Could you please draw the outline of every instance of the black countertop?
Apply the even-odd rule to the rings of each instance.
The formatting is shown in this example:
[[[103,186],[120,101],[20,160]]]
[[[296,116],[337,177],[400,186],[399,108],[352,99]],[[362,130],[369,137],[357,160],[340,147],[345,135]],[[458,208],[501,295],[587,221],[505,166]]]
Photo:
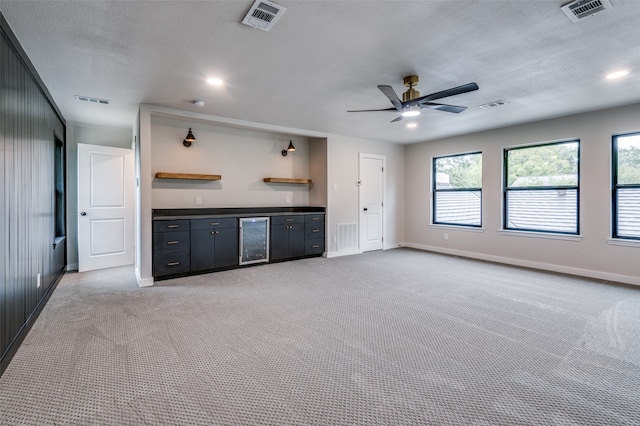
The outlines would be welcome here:
[[[173,209],[152,209],[152,219],[177,219],[186,218],[209,217],[231,216],[242,217],[261,215],[303,214],[304,213],[325,213],[326,207],[304,206],[296,207],[240,207],[218,208],[195,208]]]

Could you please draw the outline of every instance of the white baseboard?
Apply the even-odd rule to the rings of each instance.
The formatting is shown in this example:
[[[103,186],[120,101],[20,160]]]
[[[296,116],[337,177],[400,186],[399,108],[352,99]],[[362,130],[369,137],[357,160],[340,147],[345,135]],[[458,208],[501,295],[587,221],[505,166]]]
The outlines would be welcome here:
[[[327,252],[325,257],[329,258],[345,256],[353,255],[362,253],[362,251],[358,249],[352,249],[350,250]]]
[[[406,247],[452,255],[482,260],[499,263],[530,268],[579,276],[590,278],[640,286],[640,277],[629,276],[585,269],[545,263],[524,260],[484,254],[483,253],[471,252],[413,243],[405,243],[404,246]]]
[[[148,287],[153,286],[154,282],[153,277],[143,279],[140,275],[138,268],[135,268],[135,274],[137,282],[139,287]]]

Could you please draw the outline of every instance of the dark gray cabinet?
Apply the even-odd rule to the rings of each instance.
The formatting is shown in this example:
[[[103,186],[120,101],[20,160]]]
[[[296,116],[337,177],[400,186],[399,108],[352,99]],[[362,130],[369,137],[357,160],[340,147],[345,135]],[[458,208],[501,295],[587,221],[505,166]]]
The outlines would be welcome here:
[[[320,255],[325,251],[325,214],[305,214],[305,241],[304,254],[305,256]]]
[[[240,266],[240,218],[244,221],[259,219],[268,219],[269,239],[269,258],[263,261],[275,262],[322,255],[325,250],[325,212],[293,212],[287,215],[270,212],[260,214],[259,210],[243,212],[240,217],[223,214],[217,217],[214,212],[210,217],[198,216],[187,211],[176,211],[175,216],[181,219],[161,218],[153,218],[153,275],[155,279],[163,279],[193,274],[234,268]],[[259,214],[260,217],[248,216],[244,214]],[[255,259],[241,264],[254,263]]]
[[[188,273],[190,269],[190,227],[189,220],[168,220],[154,221],[153,226],[153,273],[154,277],[184,274]]]
[[[304,215],[296,215],[286,216],[271,216],[270,243],[270,260],[275,261],[284,260],[304,256],[305,250],[305,239],[304,234],[305,228]]]
[[[200,272],[209,270],[233,268],[239,264],[238,237],[238,218],[215,218],[213,219],[192,219],[190,235],[191,272]]]

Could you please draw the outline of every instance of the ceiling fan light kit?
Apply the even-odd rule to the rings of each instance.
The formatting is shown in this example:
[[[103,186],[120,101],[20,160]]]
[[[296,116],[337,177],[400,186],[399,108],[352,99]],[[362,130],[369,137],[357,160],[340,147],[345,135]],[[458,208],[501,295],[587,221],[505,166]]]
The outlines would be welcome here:
[[[478,85],[474,82],[452,88],[424,96],[420,96],[420,92],[413,88],[419,83],[419,78],[416,74],[404,77],[404,85],[409,88],[403,95],[403,100],[401,101],[391,86],[385,85],[377,85],[378,89],[389,99],[393,107],[383,109],[361,110],[351,110],[346,112],[396,111],[402,114],[391,122],[401,121],[404,117],[413,117],[420,114],[421,109],[425,108],[438,110],[453,113],[459,113],[467,109],[468,107],[436,103],[430,101],[478,90]]]

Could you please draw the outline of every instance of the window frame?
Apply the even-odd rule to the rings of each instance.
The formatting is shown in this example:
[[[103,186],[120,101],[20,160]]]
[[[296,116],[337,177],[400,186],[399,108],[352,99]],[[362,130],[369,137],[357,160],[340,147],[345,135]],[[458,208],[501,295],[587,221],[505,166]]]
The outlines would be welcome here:
[[[468,228],[482,228],[483,222],[483,201],[482,186],[478,188],[474,187],[471,188],[437,189],[437,171],[436,162],[440,159],[466,156],[473,155],[480,155],[480,162],[482,167],[482,151],[475,151],[471,152],[461,153],[449,155],[436,156],[432,157],[432,171],[431,175],[432,183],[432,193],[431,200],[432,204],[431,215],[431,225],[463,227]],[[437,211],[437,205],[436,198],[438,192],[480,192],[480,224],[470,224],[436,221]],[[482,177],[481,179],[481,186],[482,184]]]
[[[66,167],[65,142],[54,133],[54,166],[53,187],[54,209],[54,247],[60,245],[66,238],[67,233],[66,230]]]
[[[580,200],[581,158],[581,142],[579,138],[565,140],[539,143],[503,148],[503,189],[502,194],[503,201],[502,216],[502,230],[512,232],[535,233],[539,233],[551,235],[561,235],[580,236]],[[569,143],[577,143],[577,170],[576,185],[538,186],[533,186],[510,188],[508,184],[509,172],[508,156],[509,152],[521,149],[527,149],[547,146],[568,144]],[[509,211],[508,198],[508,193],[512,191],[524,191],[575,190],[576,192],[576,216],[575,220],[576,226],[575,232],[528,228],[514,228],[508,226]]]
[[[640,183],[636,184],[618,184],[618,139],[622,137],[631,136],[640,136],[640,132],[630,132],[632,133],[616,134],[612,135],[611,176],[612,176],[611,187],[611,207],[612,219],[611,238],[617,240],[629,240],[640,241],[640,237],[620,235],[618,228],[619,223],[618,210],[618,195],[619,189],[640,189]]]

